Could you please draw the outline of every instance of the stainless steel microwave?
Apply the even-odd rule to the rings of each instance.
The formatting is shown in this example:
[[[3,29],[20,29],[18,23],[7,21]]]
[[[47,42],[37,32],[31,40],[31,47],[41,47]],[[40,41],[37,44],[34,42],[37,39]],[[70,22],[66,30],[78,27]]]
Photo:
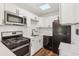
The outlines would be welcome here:
[[[9,24],[16,25],[25,25],[26,23],[26,17],[22,17],[15,14],[17,13],[13,13],[8,11],[4,11],[4,20],[5,24]]]

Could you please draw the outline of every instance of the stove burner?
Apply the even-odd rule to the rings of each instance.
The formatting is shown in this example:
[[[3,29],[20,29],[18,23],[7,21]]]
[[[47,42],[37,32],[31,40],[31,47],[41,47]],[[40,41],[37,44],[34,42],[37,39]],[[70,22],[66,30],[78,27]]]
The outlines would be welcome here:
[[[2,35],[2,42],[4,45],[7,46],[10,50],[13,51],[13,49],[19,48],[18,47],[21,47],[22,45],[25,45],[26,46],[25,49],[23,49],[21,48],[20,51],[25,50],[26,49],[27,52],[27,49],[29,49],[28,52],[30,54],[30,52],[29,51],[30,49],[29,49],[30,46],[29,44],[30,44],[30,39],[29,38],[24,38],[21,32],[17,32],[14,34],[11,31],[10,34],[9,33],[6,36],[5,33],[7,33],[7,32],[3,32],[3,35]],[[15,53],[16,55],[24,55],[23,52],[19,52],[23,54],[19,54],[19,53],[17,54],[18,51],[17,52],[12,52]],[[27,44],[28,46],[26,46]],[[26,47],[28,47],[28,48],[26,48]],[[12,33],[12,34],[11,33]],[[19,33],[19,34],[18,34]],[[23,48],[24,48],[24,47]],[[22,50],[21,49],[22,49]],[[26,54],[27,54],[27,53]]]

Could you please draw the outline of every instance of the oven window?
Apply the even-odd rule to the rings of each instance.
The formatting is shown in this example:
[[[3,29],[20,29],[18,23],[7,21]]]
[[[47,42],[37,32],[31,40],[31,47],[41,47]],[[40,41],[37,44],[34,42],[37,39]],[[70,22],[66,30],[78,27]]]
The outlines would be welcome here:
[[[23,18],[15,15],[7,14],[7,21],[10,22],[19,23],[23,23]]]
[[[28,45],[24,47],[20,49],[19,49],[16,51],[13,52],[18,56],[23,56],[31,52],[29,50],[29,45]]]

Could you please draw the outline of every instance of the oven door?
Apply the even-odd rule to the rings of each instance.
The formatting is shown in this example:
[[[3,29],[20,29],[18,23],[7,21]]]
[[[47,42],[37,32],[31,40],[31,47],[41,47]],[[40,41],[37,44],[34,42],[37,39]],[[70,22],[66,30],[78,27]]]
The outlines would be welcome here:
[[[27,45],[23,45],[19,47],[12,50],[15,55],[20,56],[29,56],[30,54],[30,44],[25,44]]]

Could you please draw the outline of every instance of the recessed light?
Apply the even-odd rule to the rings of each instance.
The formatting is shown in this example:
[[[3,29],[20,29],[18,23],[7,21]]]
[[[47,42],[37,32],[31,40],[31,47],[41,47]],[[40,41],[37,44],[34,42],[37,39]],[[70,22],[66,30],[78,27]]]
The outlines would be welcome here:
[[[46,10],[50,8],[51,8],[49,4],[44,4],[40,6],[41,11],[42,10]]]

